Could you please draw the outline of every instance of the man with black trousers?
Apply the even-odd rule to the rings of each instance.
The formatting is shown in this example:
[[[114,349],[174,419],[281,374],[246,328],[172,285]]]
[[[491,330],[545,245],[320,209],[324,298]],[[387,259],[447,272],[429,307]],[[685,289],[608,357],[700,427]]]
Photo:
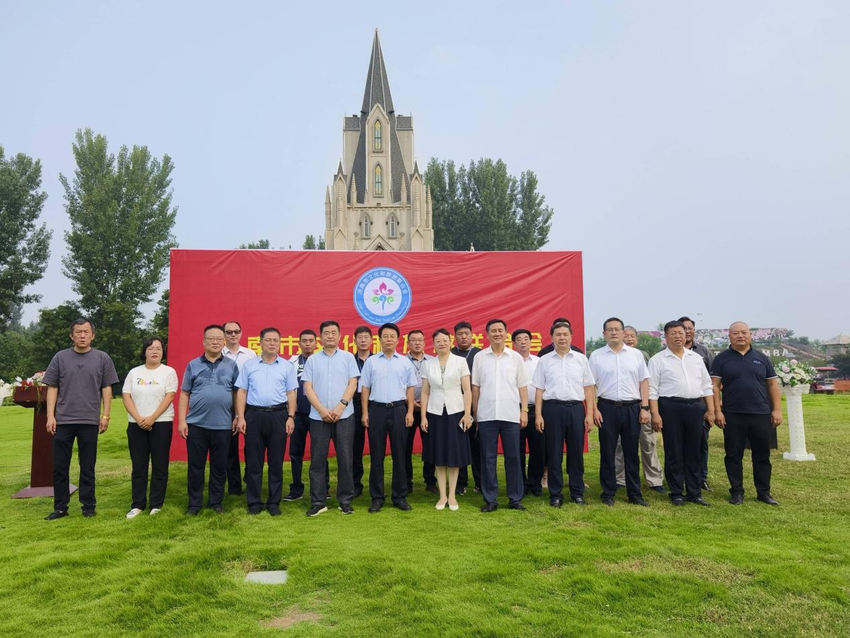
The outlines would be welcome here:
[[[413,469],[412,460],[415,435],[419,432],[423,451],[425,450],[428,433],[420,429],[422,414],[420,402],[422,386],[421,374],[423,364],[433,357],[425,353],[425,337],[423,331],[416,329],[410,331],[407,336],[408,350],[407,356],[410,360],[415,370],[417,384],[414,390],[414,420],[413,425],[409,430],[406,452],[406,469],[408,484],[408,493],[413,492]],[[439,495],[434,464],[423,460],[423,477],[426,491]]]
[[[221,355],[225,342],[224,326],[212,324],[204,328],[204,354],[189,361],[184,374],[178,406],[178,433],[187,443],[187,474],[188,502],[187,515],[193,516],[199,513],[203,504],[203,492],[207,455],[210,460],[208,506],[217,513],[222,513],[228,452],[237,424],[233,411],[236,389],[235,385],[239,372],[236,362]]]
[[[689,349],[697,353],[702,358],[708,372],[710,373],[714,356],[708,348],[695,340],[695,322],[687,316],[683,316],[677,320],[683,324],[685,331],[685,348]],[[705,420],[703,438],[701,446],[701,472],[702,490],[707,491],[712,491],[708,481],[709,433],[712,426],[711,422]]]
[[[581,353],[571,349],[572,329],[568,323],[558,322],[549,329],[555,346],[555,350],[540,358],[532,383],[536,388],[536,428],[545,434],[549,473],[548,484],[551,507],[561,508],[563,501],[563,447],[566,442],[568,483],[571,500],[577,505],[584,506],[584,449],[585,435],[593,428],[592,407],[595,403],[595,382],[586,357]],[[589,407],[587,412],[584,403]]]
[[[640,484],[640,472],[638,452],[642,424],[649,422],[648,384],[649,374],[643,354],[638,350],[625,345],[623,340],[625,325],[619,318],[613,317],[604,322],[602,331],[607,345],[591,353],[589,360],[589,365],[597,386],[597,405],[593,406],[594,422],[599,429],[601,498],[604,505],[613,506],[617,487],[617,476],[615,462],[618,440],[622,441],[628,502],[645,507],[649,504],[643,499]]]
[[[454,326],[455,346],[451,349],[451,353],[463,357],[466,361],[472,375],[474,360],[481,349],[473,345],[473,336],[471,323],[462,321]],[[465,433],[470,438],[471,458],[471,464],[474,483],[474,491],[479,494],[481,490],[481,463],[478,425],[477,421],[473,421],[473,425]],[[459,469],[458,481],[456,491],[457,495],[465,495],[469,484],[468,468],[464,466]]]
[[[770,456],[770,431],[782,423],[781,392],[776,373],[769,358],[751,346],[752,337],[749,327],[743,322],[734,322],[729,329],[730,347],[714,357],[711,374],[714,390],[715,422],[724,432],[725,464],[730,486],[730,504],[741,505],[744,499],[743,470],[743,457],[745,446],[749,443],[752,453],[753,477],[759,501],[774,506],[780,505],[770,494],[771,467]]]
[[[392,501],[394,506],[403,511],[409,511],[413,508],[406,501],[408,485],[405,463],[405,455],[408,437],[408,430],[413,424],[414,390],[416,378],[413,366],[408,358],[397,353],[396,349],[400,334],[398,326],[392,323],[384,323],[378,332],[382,352],[367,359],[363,368],[361,389],[362,421],[368,432],[371,464],[369,486],[372,501],[368,511],[372,513],[380,512],[385,500],[384,463],[387,438],[389,437],[392,459]]]
[[[69,335],[74,346],[54,354],[42,380],[46,387],[47,432],[53,435],[53,463],[54,509],[45,520],[54,520],[67,516],[70,499],[69,473],[74,441],[77,441],[80,472],[79,495],[83,516],[90,517],[96,514],[95,483],[95,470],[98,435],[106,431],[109,425],[112,396],[112,386],[118,379],[113,362],[106,353],[91,347],[95,332],[92,321],[80,317],[70,325]]]
[[[520,430],[520,456],[524,486],[526,495],[530,493],[536,496],[542,496],[542,479],[546,461],[545,456],[545,444],[544,435],[536,429],[536,409],[535,405],[536,391],[532,383],[528,384],[527,391],[528,425]],[[532,336],[529,330],[521,328],[512,332],[512,342],[514,350],[522,357],[528,378],[532,379],[540,358],[530,353],[531,341]],[[526,448],[528,448],[528,456],[526,468]]]
[[[225,332],[225,346],[222,350],[222,355],[235,363],[240,371],[245,362],[258,356],[254,351],[240,344],[242,333],[241,323],[235,321],[226,321],[223,325]],[[242,496],[242,484],[243,478],[239,455],[239,431],[235,430],[229,444],[226,477],[229,495]]]
[[[367,431],[362,422],[362,409],[361,398],[362,376],[358,380],[357,389],[352,400],[354,411],[353,469],[354,493],[355,498],[361,496],[364,488],[363,481],[364,470],[363,459]],[[366,361],[373,353],[373,335],[371,330],[368,326],[362,325],[355,329],[354,338],[356,350],[355,361],[361,374]]]
[[[282,469],[287,435],[292,434],[295,425],[296,393],[298,382],[293,364],[279,356],[280,334],[275,327],[260,330],[261,356],[250,360],[243,365],[236,383],[237,390],[236,399],[237,429],[245,436],[246,484],[248,514],[257,515],[265,508],[271,516],[279,516],[283,481]],[[264,459],[268,457],[268,497],[264,504],[261,497]]]
[[[649,364],[650,381],[649,386],[649,400],[653,429],[662,433],[665,453],[664,470],[673,506],[684,506],[686,501],[703,506],[710,504],[702,498],[701,486],[700,461],[704,419],[714,422],[714,409],[712,383],[702,359],[699,354],[685,347],[685,328],[680,321],[670,321],[663,327],[668,347],[652,357]]]

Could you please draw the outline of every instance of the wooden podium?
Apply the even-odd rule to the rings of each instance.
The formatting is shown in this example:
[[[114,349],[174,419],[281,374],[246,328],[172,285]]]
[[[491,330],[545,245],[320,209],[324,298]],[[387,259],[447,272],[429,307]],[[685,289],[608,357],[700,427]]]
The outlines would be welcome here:
[[[14,494],[12,498],[53,497],[52,435],[46,431],[46,405],[45,401],[46,387],[29,386],[15,388],[13,396],[14,403],[20,406],[33,409],[33,432],[31,458],[31,470],[30,485]],[[77,487],[70,483],[70,493],[76,492]]]

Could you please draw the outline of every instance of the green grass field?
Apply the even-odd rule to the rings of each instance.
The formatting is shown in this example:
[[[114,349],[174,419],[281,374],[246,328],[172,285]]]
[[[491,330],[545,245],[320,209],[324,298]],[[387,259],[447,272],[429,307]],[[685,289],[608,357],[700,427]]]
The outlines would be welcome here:
[[[355,500],[356,515],[344,518],[334,507],[316,519],[305,518],[306,501],[285,505],[282,517],[247,516],[242,498],[227,497],[223,516],[207,511],[194,518],[186,517],[186,464],[173,462],[165,510],[157,517],[123,518],[130,505],[129,462],[122,405],[114,403],[112,428],[100,439],[97,470],[98,517],[84,520],[73,494],[70,517],[53,523],[41,520],[53,507],[49,499],[11,500],[9,496],[28,483],[32,413],[17,407],[0,408],[0,519],[0,636],[107,636],[133,634],[152,636],[253,636],[287,632],[291,635],[402,636],[458,635],[562,636],[671,635],[704,636],[772,635],[850,636],[850,396],[805,396],[808,447],[819,459],[812,463],[788,462],[774,452],[773,494],[783,504],[776,509],[756,502],[746,457],[747,500],[743,507],[728,506],[721,431],[711,430],[710,508],[670,506],[668,498],[647,490],[650,509],[628,506],[620,499],[612,510],[599,504],[598,441],[594,433],[586,460],[589,507],[549,508],[547,499],[527,497],[528,513],[503,509],[488,515],[479,513],[480,496],[460,497],[460,512],[434,510],[435,498],[422,489],[420,464],[409,514],[390,508],[369,516],[367,496]],[[256,568],[289,569],[289,583],[276,586],[243,583],[244,573]],[[779,429],[780,451],[788,447],[787,427]]]

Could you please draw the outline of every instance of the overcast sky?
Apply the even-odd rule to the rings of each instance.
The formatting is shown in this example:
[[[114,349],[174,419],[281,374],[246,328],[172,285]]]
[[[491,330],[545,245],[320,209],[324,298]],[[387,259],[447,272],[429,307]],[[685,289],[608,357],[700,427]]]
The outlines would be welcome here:
[[[846,267],[850,224],[850,2],[829,2],[436,2],[414,5],[345,3],[23,2],[0,0],[1,77],[0,142],[8,155],[22,152],[43,161],[43,188],[49,195],[42,217],[54,231],[51,258],[45,277],[32,288],[48,307],[74,297],[60,264],[68,223],[58,176],[75,171],[71,147],[76,129],[87,127],[106,136],[114,153],[123,145],[147,145],[153,154],[172,156],[174,201],[179,208],[175,233],[181,248],[230,248],[265,237],[275,246],[299,248],[305,235],[323,233],[323,197],[342,152],[342,116],[360,111],[374,29],[378,27],[397,113],[414,115],[416,154],[422,168],[432,156],[463,163],[482,157],[503,158],[512,174],[532,169],[555,216],[547,249],[583,251],[587,335],[599,335],[603,318],[615,313],[642,330],[687,313],[703,327],[725,327],[735,319],[825,339],[850,330],[850,270]],[[35,319],[40,305],[30,305],[24,319]]]

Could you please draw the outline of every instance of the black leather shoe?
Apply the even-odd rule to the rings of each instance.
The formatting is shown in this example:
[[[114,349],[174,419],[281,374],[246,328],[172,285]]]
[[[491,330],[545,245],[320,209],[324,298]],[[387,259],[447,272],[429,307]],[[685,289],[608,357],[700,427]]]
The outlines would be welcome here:
[[[609,507],[613,507],[614,503],[613,498],[605,496],[601,498],[602,505],[603,504]]]
[[[55,510],[46,516],[44,520],[56,520],[68,516],[67,510]]]
[[[85,517],[92,517],[96,516],[96,512],[95,508],[91,507],[93,508],[83,508],[82,511],[82,515]]]
[[[186,515],[191,516],[196,516],[200,513],[200,508],[193,507],[189,507],[186,512]]]
[[[306,517],[314,517],[328,511],[326,506],[320,505],[313,505],[306,513]]]
[[[662,494],[666,493],[666,489],[662,486],[658,485],[660,486],[651,486],[650,489],[658,493]]]
[[[481,494],[481,488],[477,486],[475,488],[474,486],[473,492],[476,494]]]
[[[685,505],[685,499],[680,497],[676,497],[678,498],[672,498],[671,501],[672,505],[675,506],[680,507]]]
[[[290,492],[290,493],[285,496],[282,500],[285,502],[291,502],[302,499],[303,498],[303,494],[298,494]]]
[[[742,505],[744,501],[744,499],[743,494],[733,494],[729,500],[729,503],[733,505]]]
[[[219,514],[223,513],[223,509],[222,505],[218,504],[220,505],[216,505],[211,508],[215,513]]]
[[[263,509],[259,506],[254,506],[248,508],[248,514],[251,515],[259,515]]]
[[[557,508],[561,508],[563,503],[562,499],[554,498],[556,499],[550,499],[550,506],[553,507]]]
[[[630,504],[637,505],[644,507],[649,507],[649,504],[640,496],[635,496],[630,498],[629,496],[628,501]]]
[[[712,489],[707,482],[708,481],[703,481],[702,484],[701,489],[706,491],[710,492],[714,491]]]
[[[702,498],[698,497],[693,499],[689,499],[688,502],[694,504],[706,507],[710,506],[710,504]]]
[[[403,511],[410,511],[414,508],[408,504],[406,500],[403,499],[393,504],[394,506],[395,507]]]
[[[765,494],[757,496],[757,500],[764,503],[770,505],[777,506],[781,504],[776,500],[769,494]]]
[[[583,497],[574,497],[572,499],[575,504],[580,506],[584,506],[587,504],[586,503]]]
[[[277,506],[268,506],[267,510],[271,517],[272,516],[279,516],[281,515],[281,511],[279,507]]]
[[[341,504],[343,505],[339,505],[339,509],[343,515],[350,515],[354,513],[354,511],[353,507],[349,504]]]
[[[466,488],[457,488],[455,492],[455,494],[459,496],[463,496],[466,495]]]
[[[491,503],[487,503],[483,506],[480,509],[481,512],[486,513],[492,512],[496,510],[498,506],[497,503],[493,502]]]
[[[375,513],[379,512],[382,508],[383,504],[381,501],[376,500],[372,500],[372,501],[368,509],[368,513]]]
[[[439,495],[439,491],[436,485],[427,485],[426,488],[425,488],[427,492],[437,495]]]
[[[527,511],[527,508],[521,503],[519,502],[515,502],[517,503],[510,503],[508,507],[513,510]]]

